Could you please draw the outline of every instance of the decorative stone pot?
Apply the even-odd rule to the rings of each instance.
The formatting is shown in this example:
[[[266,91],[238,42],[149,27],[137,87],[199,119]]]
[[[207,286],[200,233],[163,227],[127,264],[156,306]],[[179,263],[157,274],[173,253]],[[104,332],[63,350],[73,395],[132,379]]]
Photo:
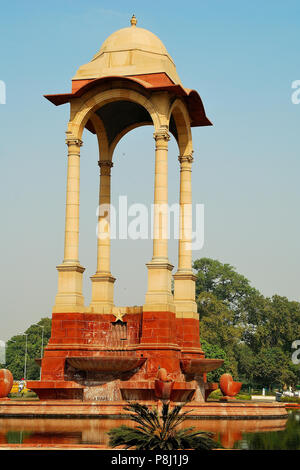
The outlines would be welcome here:
[[[158,379],[156,379],[155,382],[155,395],[157,398],[164,399],[170,399],[171,393],[174,385],[174,381],[167,381],[165,382]]]
[[[164,368],[159,368],[158,372],[157,373],[157,379],[161,381],[166,382],[168,381],[168,374],[166,369]]]
[[[13,376],[11,372],[9,370],[5,369],[0,369],[0,398],[5,398],[10,392],[12,388],[13,384]]]
[[[241,388],[242,384],[241,382],[234,382],[232,377],[230,374],[226,373],[227,374],[223,374],[220,378],[220,388],[224,397],[234,398],[239,392]]]

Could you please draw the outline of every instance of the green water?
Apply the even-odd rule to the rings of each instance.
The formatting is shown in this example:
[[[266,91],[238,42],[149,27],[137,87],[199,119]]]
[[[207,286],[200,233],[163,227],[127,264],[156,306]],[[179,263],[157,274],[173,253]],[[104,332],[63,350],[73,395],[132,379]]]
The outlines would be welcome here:
[[[290,411],[285,430],[280,431],[251,433],[243,433],[242,439],[234,443],[234,449],[257,450],[300,450],[300,411]]]

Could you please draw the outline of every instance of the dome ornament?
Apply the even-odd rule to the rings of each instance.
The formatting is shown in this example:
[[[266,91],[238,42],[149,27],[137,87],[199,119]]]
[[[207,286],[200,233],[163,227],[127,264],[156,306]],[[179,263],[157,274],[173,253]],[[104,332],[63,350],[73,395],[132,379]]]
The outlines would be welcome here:
[[[130,19],[131,26],[136,26],[137,22],[137,20],[134,14],[133,13],[131,20]]]

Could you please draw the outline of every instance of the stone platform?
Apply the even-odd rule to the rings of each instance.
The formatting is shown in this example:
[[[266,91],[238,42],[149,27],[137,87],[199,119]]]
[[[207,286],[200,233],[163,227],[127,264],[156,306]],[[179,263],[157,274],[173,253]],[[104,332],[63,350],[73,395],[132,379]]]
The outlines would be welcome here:
[[[141,307],[125,307],[115,314],[67,313],[53,313],[51,337],[44,351],[43,358],[38,361],[41,366],[41,381],[27,381],[27,387],[35,392],[41,401],[58,400],[74,400],[99,402],[132,400],[153,401],[157,398],[167,398],[175,402],[183,402],[191,400],[204,402],[209,393],[214,389],[214,385],[207,383],[206,374],[220,367],[225,362],[221,359],[205,358],[199,340],[199,318],[178,318],[174,312],[162,311],[147,312]],[[159,368],[166,369],[169,382],[173,383],[168,396],[158,394],[155,385]],[[117,319],[117,313],[122,316],[122,321]]]
[[[128,413],[123,408],[127,405],[127,401],[109,402],[70,400],[25,401],[9,400],[0,400],[0,417],[32,417],[57,418],[61,417],[68,418],[74,417],[81,418],[109,418],[113,419],[124,418]],[[189,419],[241,419],[245,420],[250,419],[284,419],[289,417],[284,403],[272,403],[232,402],[225,403],[213,402],[206,402],[202,403],[194,401],[189,403],[184,406],[183,410],[186,411],[190,410]],[[157,402],[151,401],[145,401],[144,404],[150,406],[157,404]],[[176,404],[171,402],[171,407]]]

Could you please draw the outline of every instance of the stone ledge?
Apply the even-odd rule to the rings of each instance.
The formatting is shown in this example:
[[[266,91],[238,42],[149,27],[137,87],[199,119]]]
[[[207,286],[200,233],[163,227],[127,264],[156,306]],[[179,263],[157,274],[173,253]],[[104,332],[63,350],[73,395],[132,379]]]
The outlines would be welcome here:
[[[129,413],[122,408],[128,404],[127,401],[110,402],[90,401],[85,402],[78,400],[66,400],[28,401],[8,401],[0,400],[0,417],[20,417],[24,416],[59,417],[73,417],[112,418],[123,417]],[[189,419],[237,419],[241,420],[262,419],[287,419],[288,415],[284,404],[276,403],[262,403],[258,404],[249,402],[229,403],[207,402],[203,403],[195,402],[190,402],[184,406],[183,411],[190,410]],[[142,401],[143,404],[150,406],[156,405],[159,402],[151,401]],[[171,402],[171,408],[177,403]]]

